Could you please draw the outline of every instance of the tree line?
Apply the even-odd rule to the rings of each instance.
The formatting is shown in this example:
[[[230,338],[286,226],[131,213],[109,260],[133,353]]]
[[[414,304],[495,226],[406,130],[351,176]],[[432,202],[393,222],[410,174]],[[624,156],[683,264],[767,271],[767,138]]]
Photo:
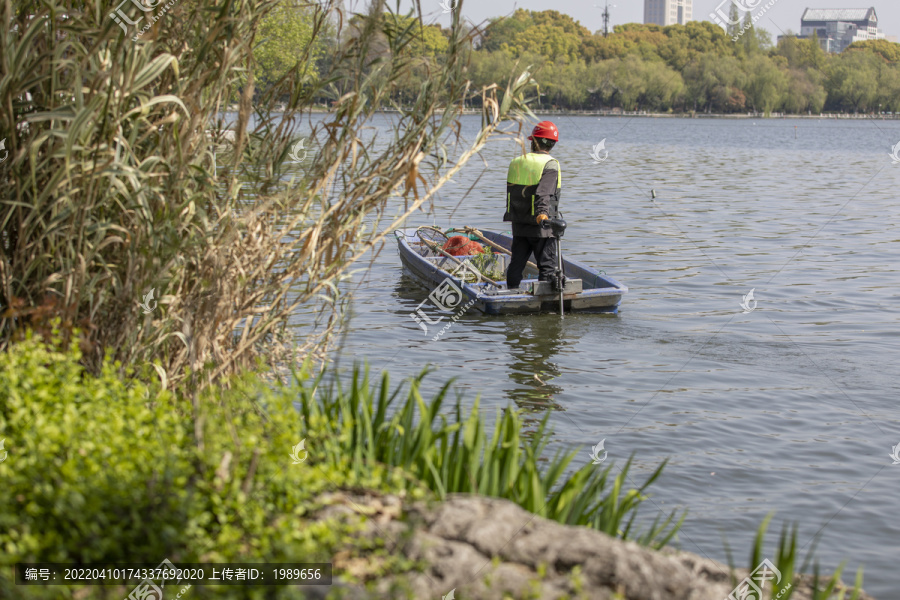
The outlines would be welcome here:
[[[900,112],[900,45],[882,40],[855,43],[841,54],[825,54],[815,38],[802,40],[788,34],[774,47],[767,31],[754,27],[749,14],[727,31],[712,23],[698,20],[682,25],[629,24],[617,26],[609,37],[590,33],[569,16],[552,10],[541,13],[519,10],[513,16],[492,21],[471,57],[475,84],[483,84],[498,80],[518,61],[541,66],[535,78],[541,86],[541,105],[570,109],[620,108],[626,110],[732,113],[752,112],[819,113],[823,111],[846,112]]]
[[[468,55],[470,76],[473,86],[504,85],[515,71],[530,66],[538,85],[535,105],[540,108],[669,112],[817,114],[823,112],[861,113],[900,112],[900,45],[884,40],[856,42],[841,54],[824,53],[816,38],[802,40],[787,34],[775,46],[768,32],[754,26],[749,13],[726,30],[708,21],[693,21],[683,25],[628,24],[616,26],[609,36],[593,33],[570,16],[555,10],[537,11],[518,9],[512,16],[495,18],[475,31]],[[411,63],[403,76],[394,82],[393,100],[400,104],[415,96],[433,65],[442,62],[450,31],[437,25],[425,25],[410,16],[387,13],[382,20],[382,42],[368,48],[375,77],[379,56],[395,53],[407,54]],[[354,16],[341,35],[347,37],[362,29],[368,17]],[[398,32],[419,29],[414,41],[401,46],[392,43]],[[339,45],[343,40],[319,35],[320,43]],[[329,61],[327,47],[313,54],[322,62]],[[281,70],[288,69],[289,60],[280,61]],[[288,54],[290,43],[278,45]],[[292,39],[299,41],[305,37],[295,32]],[[292,23],[302,28],[302,18]],[[279,28],[286,35],[283,19]]]

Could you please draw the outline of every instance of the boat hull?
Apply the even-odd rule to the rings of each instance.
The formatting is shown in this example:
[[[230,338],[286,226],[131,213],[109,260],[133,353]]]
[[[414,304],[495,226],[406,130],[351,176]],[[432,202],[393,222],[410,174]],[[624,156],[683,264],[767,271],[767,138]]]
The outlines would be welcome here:
[[[416,235],[416,227],[395,231],[400,258],[406,272],[426,288],[443,288],[440,293],[447,292],[455,301],[458,294],[460,302],[451,307],[449,303],[429,297],[435,304],[448,310],[456,310],[464,306],[491,315],[508,314],[527,314],[559,311],[559,292],[533,294],[529,293],[510,293],[505,289],[497,289],[491,284],[466,282],[450,272],[459,267],[452,259],[441,256],[434,256]],[[571,292],[563,294],[565,312],[585,312],[616,313],[622,297],[628,291],[627,287],[610,277],[588,266],[564,257],[563,268],[568,279],[581,281],[581,291],[574,286]],[[503,234],[481,230],[482,236],[508,250],[512,243],[512,238]],[[528,267],[520,288],[526,289],[535,285],[537,272]],[[504,268],[508,263],[508,256],[496,253],[504,259]],[[462,256],[458,259],[464,261],[467,257]]]

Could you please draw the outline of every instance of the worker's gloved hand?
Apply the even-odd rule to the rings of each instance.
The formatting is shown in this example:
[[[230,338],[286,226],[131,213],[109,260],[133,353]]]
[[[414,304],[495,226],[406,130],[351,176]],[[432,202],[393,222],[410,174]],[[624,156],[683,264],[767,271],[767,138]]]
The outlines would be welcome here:
[[[546,214],[539,214],[536,218],[536,222],[537,224],[543,226],[541,227],[546,227],[545,223],[548,219],[549,221],[549,216]]]

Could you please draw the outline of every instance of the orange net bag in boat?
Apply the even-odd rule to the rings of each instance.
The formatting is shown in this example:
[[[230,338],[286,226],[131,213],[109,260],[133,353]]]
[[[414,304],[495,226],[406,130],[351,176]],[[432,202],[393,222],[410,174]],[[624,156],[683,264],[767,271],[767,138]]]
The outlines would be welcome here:
[[[453,256],[463,256],[483,253],[483,249],[482,245],[464,236],[452,236],[443,246],[444,251]]]

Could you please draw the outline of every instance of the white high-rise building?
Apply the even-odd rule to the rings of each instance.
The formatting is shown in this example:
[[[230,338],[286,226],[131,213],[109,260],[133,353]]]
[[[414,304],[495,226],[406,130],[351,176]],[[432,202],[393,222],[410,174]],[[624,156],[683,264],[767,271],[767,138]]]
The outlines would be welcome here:
[[[656,24],[664,26],[676,24],[683,25],[692,20],[692,6],[693,0],[644,0],[644,24]]]

